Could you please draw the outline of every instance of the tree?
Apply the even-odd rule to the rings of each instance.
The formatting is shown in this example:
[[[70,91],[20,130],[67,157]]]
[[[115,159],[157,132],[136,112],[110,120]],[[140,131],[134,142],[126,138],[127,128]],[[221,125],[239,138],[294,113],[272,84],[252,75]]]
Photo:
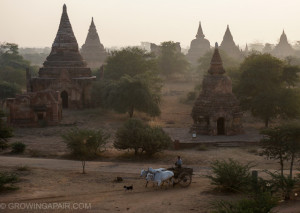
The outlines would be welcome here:
[[[4,114],[0,109],[0,149],[2,149],[2,150],[7,148],[8,146],[7,142],[8,138],[12,137],[13,135],[12,129],[6,125],[4,121],[3,122]]]
[[[279,59],[274,57],[269,54],[262,54],[254,53],[246,58],[240,67],[241,75],[236,89],[239,100],[240,98],[241,106],[246,110],[250,110],[253,116],[261,118],[265,122],[265,126],[268,127],[269,121],[273,118],[280,116],[283,118],[287,118],[294,117],[300,114],[300,98],[299,93],[296,89],[291,87],[297,80],[294,75],[295,69],[294,67],[290,67]]]
[[[160,48],[160,53],[158,57],[158,61],[159,69],[161,74],[167,77],[169,77],[175,74],[180,74],[184,73],[188,70],[190,66],[184,55],[177,49],[176,45],[177,44],[172,41],[168,41],[166,42],[162,42]]]
[[[0,81],[0,100],[5,100],[6,98],[10,98],[15,97],[16,94],[21,92],[21,91],[20,87],[16,84],[10,83],[4,81]]]
[[[102,95],[103,105],[108,108],[111,108],[120,113],[128,113],[130,118],[134,116],[133,115],[135,110],[147,113],[151,116],[156,116],[160,114],[159,104],[160,102],[160,93],[158,93],[158,89],[160,92],[160,89],[151,88],[151,86],[147,80],[143,80],[140,76],[131,77],[125,74],[119,81],[111,81],[104,85],[102,91]]]
[[[114,147],[118,149],[124,149],[122,150],[129,149],[133,149],[136,155],[138,154],[139,150],[141,147],[142,133],[145,128],[147,128],[147,125],[142,122],[141,120],[132,118],[128,120],[127,120],[122,127],[117,130],[116,135],[116,139],[114,142]]]
[[[169,136],[164,132],[162,128],[158,127],[151,127],[138,119],[129,119],[121,128],[117,130],[116,139],[114,143],[114,147],[118,149],[124,149],[122,150],[130,149],[134,150],[135,155],[141,154],[145,152],[149,157],[156,153],[168,148],[170,146],[171,140]]]
[[[114,51],[111,56],[107,58],[107,64],[104,68],[104,80],[96,83],[93,87],[92,94],[95,99],[101,99],[101,105],[107,108],[110,108],[120,113],[128,113],[131,118],[136,110],[147,113],[151,116],[156,116],[160,114],[159,104],[160,100],[162,83],[160,78],[158,78],[156,61],[153,55],[145,52],[146,51],[138,48],[126,48],[119,51]]]
[[[106,64],[104,68],[104,78],[111,80],[118,80],[125,75],[129,75],[129,76],[133,77],[139,74],[150,73],[157,74],[157,63],[154,55],[146,52],[145,50],[135,47],[128,47],[121,50],[116,51],[112,51],[110,56],[107,59]]]
[[[5,43],[0,45],[0,80],[5,81],[10,83],[14,83],[24,87],[26,84],[25,77],[26,73],[25,70],[30,67],[30,63],[28,61],[24,60],[22,56],[20,55],[19,54],[18,50],[18,46],[17,44],[9,43]],[[31,67],[31,69],[36,69],[32,67]]]
[[[71,151],[72,156],[82,161],[82,172],[84,175],[85,171],[85,161],[93,158],[100,152],[101,152],[107,142],[107,140],[109,137],[108,135],[104,133],[100,130],[78,129],[76,128],[62,135],[62,138],[67,145],[67,146]]]
[[[284,165],[285,161],[290,163],[289,169],[290,173],[290,177],[292,177],[294,163],[297,157],[299,157],[300,151],[300,124],[287,124],[283,125],[269,129],[262,130],[261,132],[265,137],[261,141],[261,143],[263,150],[262,154],[266,156],[269,159],[274,159],[279,160],[280,166],[280,172],[283,177]]]

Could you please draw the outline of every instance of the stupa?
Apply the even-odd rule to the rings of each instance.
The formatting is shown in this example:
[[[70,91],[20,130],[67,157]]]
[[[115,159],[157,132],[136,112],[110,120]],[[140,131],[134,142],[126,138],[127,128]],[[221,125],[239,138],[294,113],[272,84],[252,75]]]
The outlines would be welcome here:
[[[222,50],[229,56],[233,58],[239,58],[241,57],[241,53],[238,46],[235,43],[233,39],[233,37],[230,31],[229,26],[228,24],[227,27],[227,28],[225,33],[223,37],[223,40],[220,46],[220,50]]]
[[[45,62],[43,63],[43,67],[39,69],[38,77],[32,78],[29,75],[27,83],[28,92],[36,92],[46,90],[51,90],[58,91],[62,100],[62,108],[80,108],[89,107],[91,100],[91,90],[92,82],[96,77],[91,75],[91,69],[87,67],[87,65],[80,54],[78,48],[78,44],[73,32],[71,24],[68,17],[66,4],[64,5],[59,27],[57,34],[53,43],[51,51]]]
[[[199,134],[212,135],[232,135],[241,134],[243,131],[241,122],[242,112],[240,111],[239,102],[235,96],[232,92],[232,84],[231,80],[228,76],[224,75],[225,71],[223,67],[221,58],[219,52],[217,42],[216,45],[213,56],[211,60],[211,64],[207,74],[204,78],[202,84],[202,90],[194,105],[192,112],[192,116],[194,123],[191,131],[195,132]]]
[[[194,67],[198,65],[198,59],[210,50],[210,42],[206,39],[205,38],[205,34],[204,36],[203,31],[201,26],[201,22],[199,22],[199,25],[197,33],[196,38],[191,41],[190,48],[187,55],[187,58]]]
[[[88,64],[89,68],[100,68],[104,62],[107,56],[107,54],[102,43],[101,44],[100,40],[93,18],[92,19],[87,36],[85,43],[82,46],[81,50],[81,54]]]
[[[279,58],[284,58],[288,56],[294,55],[294,51],[295,52],[291,45],[288,42],[287,37],[283,29],[282,35],[281,35],[279,43],[277,44],[271,53],[273,55]]]

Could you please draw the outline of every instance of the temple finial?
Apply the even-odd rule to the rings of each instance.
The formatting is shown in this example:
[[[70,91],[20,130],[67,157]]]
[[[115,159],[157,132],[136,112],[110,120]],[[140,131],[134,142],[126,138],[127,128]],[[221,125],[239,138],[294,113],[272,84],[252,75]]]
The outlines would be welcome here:
[[[65,3],[63,6],[63,11],[64,13],[67,12],[67,8]]]
[[[199,21],[199,25],[197,33],[196,38],[204,38],[205,36],[203,33],[202,26],[201,25],[201,21]]]
[[[219,43],[215,42],[215,48],[218,48],[218,44]]]

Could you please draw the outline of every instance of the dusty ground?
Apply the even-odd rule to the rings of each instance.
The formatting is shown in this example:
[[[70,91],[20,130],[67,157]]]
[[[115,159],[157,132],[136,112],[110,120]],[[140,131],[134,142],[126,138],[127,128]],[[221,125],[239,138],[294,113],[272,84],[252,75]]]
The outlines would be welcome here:
[[[128,115],[119,115],[112,112],[98,109],[80,111],[64,111],[64,117],[62,125],[56,127],[21,129],[15,129],[15,136],[10,142],[20,141],[28,145],[25,154],[17,156],[12,155],[7,152],[0,155],[0,170],[14,171],[20,175],[21,181],[17,184],[21,189],[17,191],[1,194],[0,202],[11,203],[17,202],[34,203],[73,203],[87,203],[89,208],[75,211],[66,209],[60,212],[84,212],[88,210],[92,212],[203,212],[209,212],[210,201],[224,199],[235,199],[235,196],[223,194],[213,193],[209,182],[203,175],[208,174],[210,170],[209,165],[212,160],[233,158],[243,163],[251,162],[255,165],[254,169],[259,170],[259,175],[264,176],[263,169],[273,170],[278,169],[278,163],[259,156],[259,147],[252,145],[245,147],[212,147],[200,146],[192,150],[170,150],[157,154],[153,159],[135,158],[129,153],[125,151],[118,151],[112,148],[113,137],[110,140],[107,149],[99,159],[93,162],[87,162],[87,174],[81,174],[81,162],[61,159],[66,158],[67,150],[61,139],[61,134],[75,127],[86,128],[102,129],[113,136],[114,132],[127,119]],[[187,133],[181,133],[184,129],[188,129],[192,124],[190,113],[193,105],[181,103],[188,91],[193,91],[195,82],[185,83],[172,82],[165,85],[163,89],[162,113],[159,118],[152,119],[140,113],[134,114],[153,125],[161,125],[171,134],[179,137]],[[142,168],[153,167],[153,168],[166,167],[173,165],[177,155],[181,155],[185,165],[194,168],[195,173],[191,186],[187,188],[174,187],[166,187],[162,189],[144,188],[145,181],[139,178],[139,173]],[[244,127],[251,132],[250,140],[257,137],[258,129],[264,125],[246,114]],[[299,212],[300,207],[299,200],[281,205],[279,212]],[[124,192],[123,185],[133,185],[135,190]],[[29,166],[29,171],[17,171],[16,168],[22,166]],[[112,182],[118,176],[124,177],[124,182],[120,183]]]

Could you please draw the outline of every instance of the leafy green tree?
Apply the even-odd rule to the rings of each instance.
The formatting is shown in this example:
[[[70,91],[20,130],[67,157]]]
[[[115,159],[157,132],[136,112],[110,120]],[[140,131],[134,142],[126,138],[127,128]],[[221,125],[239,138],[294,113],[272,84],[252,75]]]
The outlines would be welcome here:
[[[2,150],[7,148],[8,146],[7,142],[9,137],[10,139],[13,135],[12,129],[6,125],[4,119],[3,121],[4,115],[3,111],[0,110],[0,149],[2,149]]]
[[[143,74],[149,72],[154,74],[157,73],[157,63],[154,55],[146,52],[145,50],[135,47],[129,47],[121,50],[112,51],[110,56],[107,58],[105,67],[104,68],[104,78],[112,80],[118,80],[125,75],[129,75],[129,76],[133,77],[139,74]]]
[[[273,118],[280,116],[283,118],[287,118],[294,117],[300,114],[300,99],[299,92],[294,88],[288,87],[295,83],[297,79],[292,73],[297,72],[294,67],[288,67],[283,61],[268,54],[262,54],[254,53],[246,58],[240,67],[240,71],[241,75],[236,90],[242,106],[245,110],[250,110],[253,116],[261,118],[265,122],[265,126],[268,127],[269,121]]]
[[[30,67],[30,63],[28,61],[24,60],[22,56],[18,53],[18,46],[17,44],[9,43],[5,43],[0,45],[0,79],[7,82],[11,83],[15,83],[21,86],[25,86],[26,84],[25,78],[26,74],[26,73],[25,69]],[[31,69],[33,69],[32,66]]]
[[[114,143],[114,147],[118,149],[124,149],[122,150],[130,149],[134,150],[135,155],[141,154],[145,152],[149,157],[156,153],[168,148],[170,146],[171,140],[169,136],[164,132],[162,128],[158,127],[151,127],[138,119],[129,119],[121,128],[117,130],[116,139]]]
[[[171,143],[171,139],[164,131],[161,127],[149,127],[145,129],[142,136],[142,148],[148,156],[151,156],[156,153],[168,148],[169,147]]]
[[[295,160],[300,157],[300,124],[288,124],[272,128],[263,130],[261,132],[265,137],[261,141],[261,145],[263,150],[262,154],[265,155],[268,159],[272,159],[279,160],[280,168],[280,174],[283,176],[285,162],[289,163],[290,178],[292,176],[294,165]]]
[[[21,92],[21,91],[20,87],[16,84],[10,83],[4,81],[0,81],[0,100],[5,100],[7,98],[11,98],[15,97],[15,95]]]
[[[62,135],[62,140],[66,143],[68,148],[70,149],[72,156],[82,161],[82,171],[83,175],[85,172],[85,168],[86,160],[92,159],[93,158],[100,152],[101,152],[107,142],[107,140],[109,137],[108,135],[100,130],[78,129],[76,128]]]
[[[176,48],[176,44],[172,41],[168,41],[166,42],[162,42],[160,48],[160,53],[158,57],[158,61],[159,69],[161,74],[167,77],[169,77],[175,74],[182,74],[189,70],[190,65],[183,54]]]
[[[160,114],[159,105],[162,85],[157,72],[157,63],[155,57],[151,54],[145,52],[147,51],[133,47],[131,48],[126,48],[119,51],[115,51],[107,58],[107,63],[104,67],[104,80],[96,82],[93,87],[92,96],[94,100],[100,100],[102,106],[112,109],[120,113],[128,113],[131,118],[135,110],[144,112],[152,116],[156,116]]]
[[[152,88],[148,81],[143,80],[140,76],[132,77],[125,75],[118,81],[111,81],[103,86],[102,95],[103,105],[108,108],[114,109],[116,111],[120,113],[128,113],[130,118],[133,116],[135,110],[149,114],[151,116],[156,116],[160,114],[159,104],[160,102],[160,94]]]
[[[140,120],[138,119],[132,118],[128,120],[127,120],[122,127],[117,130],[116,135],[116,139],[114,143],[114,147],[118,149],[122,149],[124,150],[129,149],[133,149],[136,155],[138,154],[139,150],[141,147],[142,133],[145,128],[147,128],[147,125]]]

